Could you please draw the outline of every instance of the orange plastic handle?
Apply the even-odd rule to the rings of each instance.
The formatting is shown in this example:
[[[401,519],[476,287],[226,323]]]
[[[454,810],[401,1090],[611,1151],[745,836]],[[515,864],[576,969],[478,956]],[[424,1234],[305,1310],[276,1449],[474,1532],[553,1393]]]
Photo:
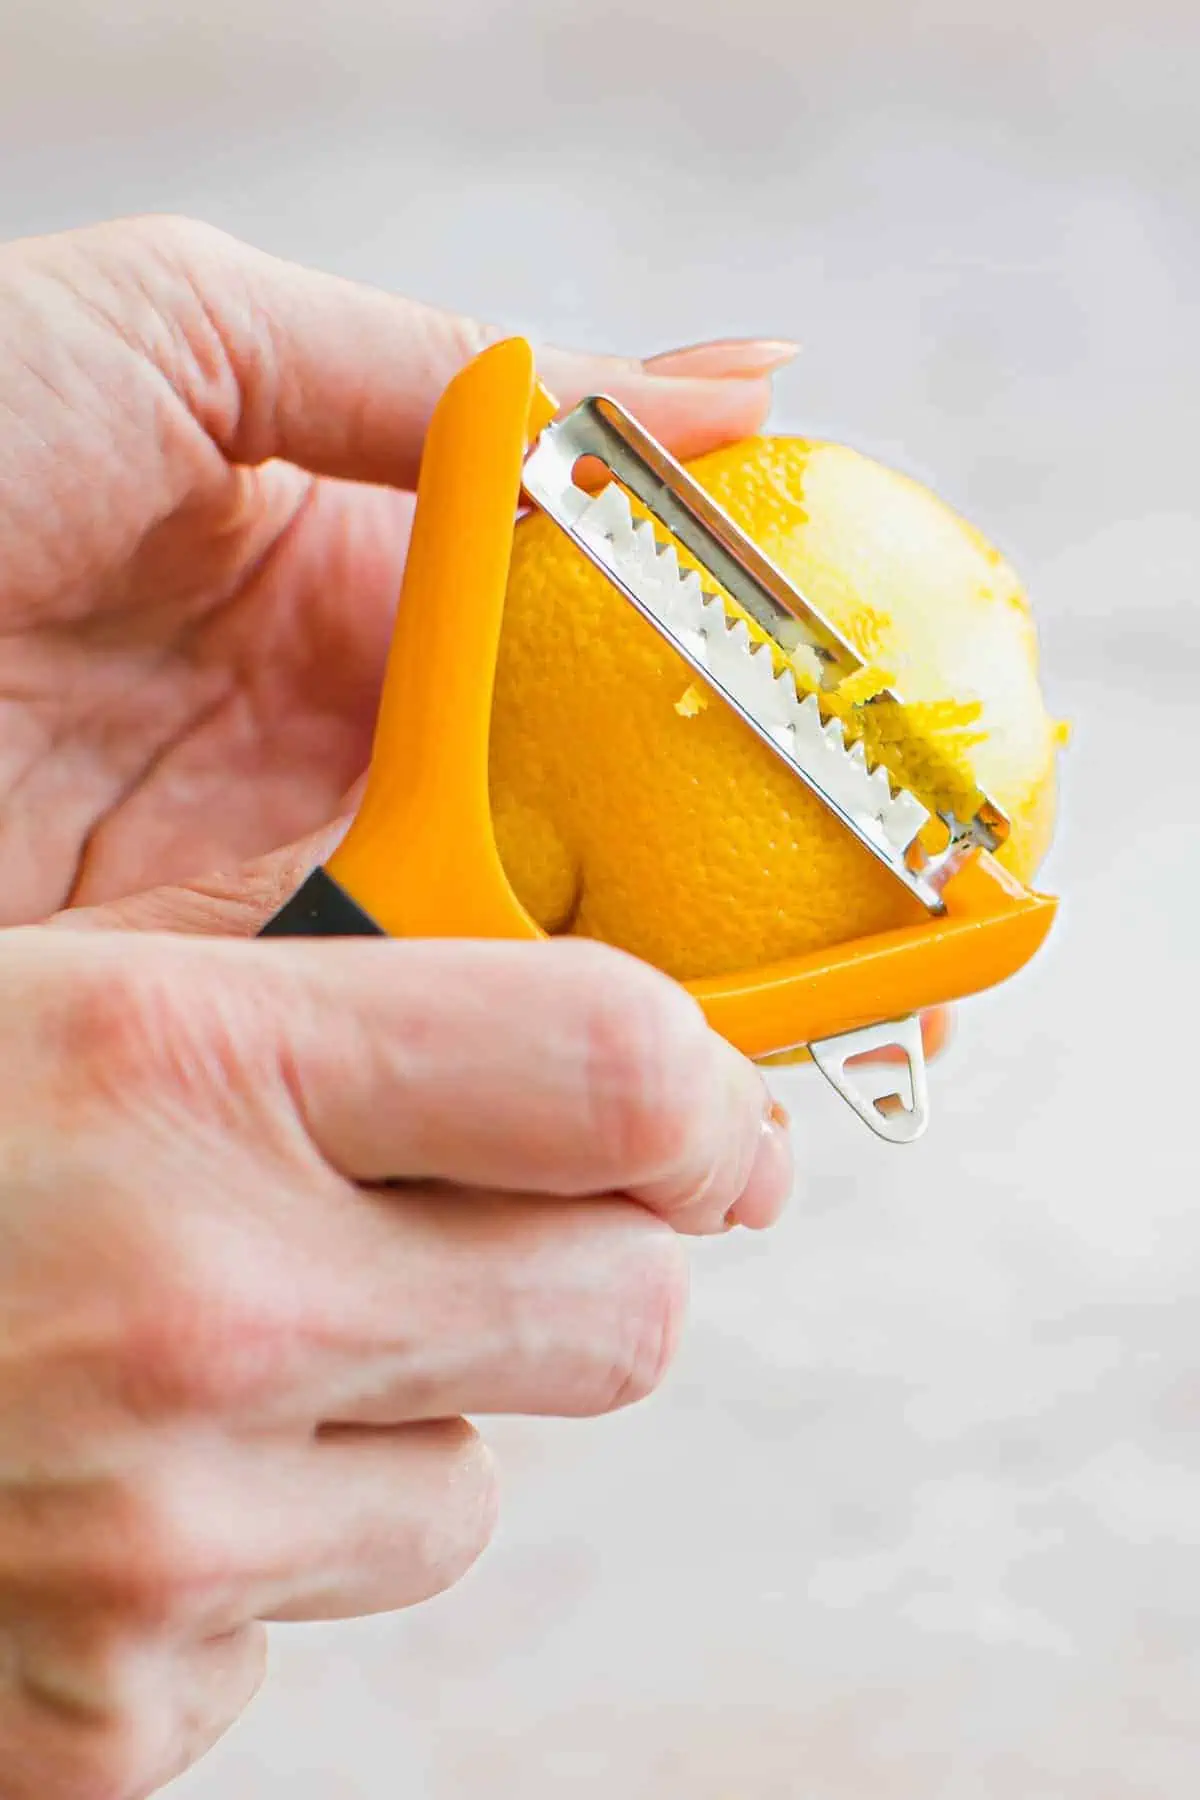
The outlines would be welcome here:
[[[412,538],[387,670],[366,794],[347,836],[328,864],[330,874],[389,936],[539,938],[545,935],[518,900],[505,874],[495,842],[489,796],[489,741],[494,679],[523,461],[529,444],[554,413],[554,402],[538,384],[532,350],[523,339],[509,339],[486,350],[452,380],[435,411],[424,449]],[[980,854],[946,888],[944,917],[763,968],[689,984],[714,1027],[749,1056],[762,1057],[966,996],[1008,978],[1035,954],[1050,928],[1057,902],[1021,888],[990,856]]]
[[[945,890],[946,914],[919,925],[867,937],[750,972],[691,983],[713,1027],[750,1057],[759,1058],[961,999],[1008,979],[1033,957],[1045,939],[1055,916],[1057,900],[1025,890],[990,856],[982,852],[960,870]]]
[[[496,851],[489,797],[489,744],[492,695],[523,461],[531,439],[553,415],[555,404],[537,382],[532,349],[515,338],[495,345],[476,358],[451,381],[433,414],[424,447],[410,547],[385,678],[366,790],[353,825],[327,865],[329,872],[389,936],[540,937],[541,932],[514,895]]]

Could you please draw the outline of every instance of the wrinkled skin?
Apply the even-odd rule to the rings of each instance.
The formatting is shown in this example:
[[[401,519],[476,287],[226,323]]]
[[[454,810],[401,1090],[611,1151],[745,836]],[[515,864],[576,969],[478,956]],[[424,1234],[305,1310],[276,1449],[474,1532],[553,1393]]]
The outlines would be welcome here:
[[[0,854],[5,872],[0,962],[0,1792],[5,1800],[140,1800],[196,1758],[234,1720],[262,1677],[264,1620],[337,1617],[415,1603],[458,1578],[486,1542],[496,1506],[491,1460],[465,1413],[598,1414],[641,1398],[661,1379],[678,1332],[685,1279],[679,1235],[770,1224],[791,1186],[788,1138],[757,1073],[712,1033],[682,990],[633,960],[594,945],[244,942],[336,834],[347,794],[362,771],[402,561],[421,436],[437,392],[485,335],[479,326],[274,262],[201,227],[159,219],[0,248]],[[606,385],[685,453],[759,425],[778,346],[724,344],[645,367],[545,352],[540,365],[563,397]]]
[[[433,402],[457,366],[489,335],[470,322],[287,266],[184,221],[148,220],[0,248],[0,853],[7,873],[1,900],[7,922],[37,918],[67,903],[91,903],[230,864],[300,836],[329,819],[364,765],[406,542],[420,443]],[[768,404],[753,346],[719,347],[657,362],[650,370],[724,369],[725,375],[651,372],[616,360],[543,353],[540,366],[565,399],[601,384],[631,402],[682,453],[755,428]]]

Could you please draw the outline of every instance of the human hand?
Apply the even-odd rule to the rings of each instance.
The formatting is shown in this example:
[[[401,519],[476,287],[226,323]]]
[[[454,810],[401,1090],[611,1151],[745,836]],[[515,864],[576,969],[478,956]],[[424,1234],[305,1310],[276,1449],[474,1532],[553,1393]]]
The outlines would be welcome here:
[[[365,765],[403,559],[423,429],[442,386],[489,335],[476,323],[279,262],[198,224],[149,218],[0,247],[0,672],[6,704],[0,742],[0,923],[30,922],[64,906],[105,902],[221,870],[221,879],[108,916],[107,921],[252,932],[311,861],[311,848],[231,878],[239,863],[326,826]],[[757,429],[770,402],[766,373],[786,356],[786,345],[727,343],[641,364],[548,351],[538,357],[543,374],[565,401],[598,386],[617,394],[682,455]]]
[[[0,1139],[6,1159],[0,1221],[0,1771],[2,1800],[139,1800],[199,1755],[241,1710],[263,1673],[263,1620],[331,1618],[412,1604],[456,1580],[487,1540],[496,1503],[490,1458],[462,1414],[599,1414],[648,1394],[667,1366],[686,1282],[679,1233],[722,1230],[729,1214],[759,1225],[775,1216],[789,1184],[787,1144],[757,1073],[711,1032],[681,988],[619,953],[575,940],[544,945],[277,940],[269,943],[29,928],[0,935]]]
[[[444,382],[488,335],[477,323],[278,262],[195,222],[154,217],[0,247],[0,554],[0,680],[8,703],[0,743],[0,924],[30,921],[69,906],[71,923],[252,935],[337,840],[348,794],[365,765],[403,560],[423,429]],[[769,404],[768,376],[790,347],[766,341],[702,346],[645,364],[544,351],[540,366],[564,401],[599,386],[623,398],[682,456],[756,430]],[[926,1023],[930,1052],[945,1038],[945,1015]]]
[[[261,1673],[263,1619],[331,1616],[410,1603],[456,1578],[486,1538],[493,1502],[490,1467],[461,1411],[601,1412],[650,1390],[668,1359],[682,1297],[677,1232],[769,1223],[788,1189],[788,1149],[757,1075],[711,1034],[680,990],[625,958],[590,946],[230,945],[37,928],[0,937],[0,1147],[0,1760],[5,1800],[136,1800],[194,1758],[237,1713]],[[0,747],[1,923],[56,916],[60,926],[250,935],[337,835],[342,801],[366,761],[425,421],[446,379],[485,339],[480,327],[272,261],[197,225],[153,219],[0,249],[0,668],[7,705]],[[599,385],[621,394],[682,454],[757,427],[778,347],[731,345],[641,366],[544,353],[542,371],[565,399]]]

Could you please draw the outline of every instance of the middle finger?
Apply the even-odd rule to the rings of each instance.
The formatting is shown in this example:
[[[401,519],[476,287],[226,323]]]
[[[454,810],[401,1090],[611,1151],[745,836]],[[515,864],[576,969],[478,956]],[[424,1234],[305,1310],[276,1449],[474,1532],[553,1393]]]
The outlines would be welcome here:
[[[325,1270],[319,1305],[323,1354],[318,1405],[323,1423],[385,1425],[464,1414],[597,1415],[642,1398],[658,1384],[676,1344],[686,1299],[687,1255],[677,1234],[644,1207],[620,1198],[564,1202],[458,1190],[415,1187],[401,1192],[361,1191],[353,1199],[340,1241],[339,1267]]]

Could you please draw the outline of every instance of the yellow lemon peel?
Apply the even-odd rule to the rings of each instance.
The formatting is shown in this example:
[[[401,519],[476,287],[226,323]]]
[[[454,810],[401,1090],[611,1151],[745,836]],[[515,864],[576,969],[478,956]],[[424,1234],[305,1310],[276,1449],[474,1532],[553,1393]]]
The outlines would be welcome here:
[[[684,692],[675,704],[675,710],[682,718],[692,718],[704,711],[709,703],[708,691],[693,683]]]
[[[924,911],[730,707],[715,703],[661,636],[547,519],[534,514],[516,528],[497,668],[491,737],[491,799],[500,857],[518,895],[544,928],[601,937],[684,979],[748,969],[921,920]],[[818,658],[804,653],[788,662],[802,692],[814,692],[900,781],[944,806],[982,786],[1011,819],[1012,833],[999,858],[1020,880],[1030,880],[1052,834],[1059,729],[1046,713],[1038,681],[1036,634],[1020,583],[1000,554],[926,489],[847,448],[792,438],[755,438],[696,459],[689,471],[856,650],[867,666],[825,690]],[[902,722],[878,695],[892,685],[907,702]]]

